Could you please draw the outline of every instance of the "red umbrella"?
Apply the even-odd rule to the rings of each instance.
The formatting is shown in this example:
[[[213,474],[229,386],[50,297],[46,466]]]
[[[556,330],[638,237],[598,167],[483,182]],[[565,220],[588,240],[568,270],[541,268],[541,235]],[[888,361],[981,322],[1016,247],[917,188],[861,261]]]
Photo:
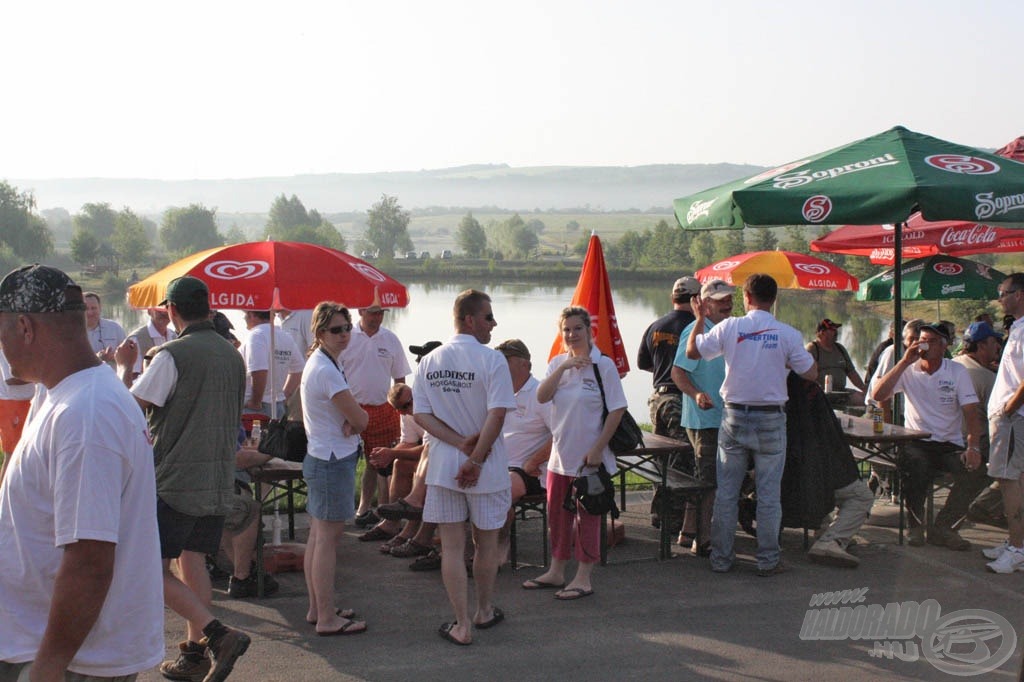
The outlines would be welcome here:
[[[695,277],[702,282],[720,278],[730,284],[742,284],[749,275],[757,273],[769,274],[774,278],[780,288],[791,289],[805,289],[858,290],[858,279],[833,264],[808,255],[785,251],[764,251],[737,255],[702,268],[695,273]]]
[[[962,256],[974,254],[1024,251],[1024,234],[1018,229],[961,221],[927,222],[918,212],[909,218],[902,232],[902,257],[915,258],[941,254]],[[894,264],[894,225],[846,225],[819,239],[811,242],[810,247],[812,251],[867,256],[875,264],[890,265]],[[994,153],[1019,162],[1024,162],[1024,137],[1020,137]]]
[[[279,310],[311,309],[324,300],[334,300],[352,308],[366,307],[374,303],[386,307],[405,307],[409,300],[406,287],[364,261],[340,251],[309,243],[278,241],[260,241],[213,248],[184,258],[129,287],[128,303],[136,308],[154,307],[164,300],[167,284],[176,277],[191,275],[205,282],[210,290],[211,307],[220,309]]]
[[[617,322],[611,289],[600,240],[596,234],[592,234],[571,305],[585,307],[591,315],[592,336],[597,347],[606,355],[614,360],[620,376],[624,376],[630,369],[627,356]],[[549,360],[564,350],[560,334],[554,341],[549,356]]]

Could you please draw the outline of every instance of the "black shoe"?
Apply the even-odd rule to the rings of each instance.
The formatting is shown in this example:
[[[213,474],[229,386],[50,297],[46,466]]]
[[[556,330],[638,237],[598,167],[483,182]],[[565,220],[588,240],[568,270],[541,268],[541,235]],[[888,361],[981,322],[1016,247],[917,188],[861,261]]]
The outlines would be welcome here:
[[[240,579],[233,576],[230,578],[227,591],[230,597],[238,599],[241,598],[256,597],[258,593],[258,589],[257,576],[253,572],[246,579]],[[269,574],[264,575],[264,596],[269,596],[275,593],[279,590],[279,583]]]
[[[380,518],[373,509],[367,511],[356,515],[354,523],[357,527],[364,528],[374,526],[380,522]]]
[[[251,642],[249,636],[242,632],[231,628],[224,628],[221,634],[215,639],[204,638],[200,644],[205,644],[210,651],[213,659],[213,666],[202,682],[223,682],[231,672],[234,664],[247,650]]]
[[[441,567],[441,555],[435,548],[428,554],[418,558],[410,564],[409,568],[413,571],[426,571],[439,570]]]

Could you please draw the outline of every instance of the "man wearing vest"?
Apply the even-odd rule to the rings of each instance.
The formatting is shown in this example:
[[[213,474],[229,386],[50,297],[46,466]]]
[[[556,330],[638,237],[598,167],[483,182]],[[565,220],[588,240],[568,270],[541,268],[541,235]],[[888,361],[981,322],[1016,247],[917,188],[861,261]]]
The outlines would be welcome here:
[[[177,335],[174,330],[170,328],[170,318],[166,310],[159,308],[148,308],[147,312],[150,318],[149,322],[131,331],[129,336],[135,338],[138,349],[138,355],[133,371],[133,378],[137,378],[142,372],[142,360],[150,349],[175,339]]]

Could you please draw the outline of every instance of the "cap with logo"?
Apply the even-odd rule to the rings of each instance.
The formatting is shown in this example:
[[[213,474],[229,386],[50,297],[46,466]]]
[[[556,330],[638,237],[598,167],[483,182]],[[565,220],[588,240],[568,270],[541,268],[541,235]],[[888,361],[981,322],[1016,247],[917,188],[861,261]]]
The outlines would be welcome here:
[[[178,304],[201,301],[208,298],[209,291],[205,283],[197,278],[190,276],[177,277],[169,283],[167,288],[166,297],[159,305],[163,307],[170,303]]]
[[[992,337],[1002,340],[1003,334],[993,329],[989,323],[983,321],[979,321],[971,324],[965,332],[964,337],[964,342],[977,343],[985,340]]]
[[[35,264],[21,267],[10,272],[0,282],[0,312],[23,313],[58,313],[68,311],[85,311],[85,306],[81,287],[74,283],[67,274],[60,270],[49,266]]]
[[[702,299],[723,300],[730,297],[734,294],[736,287],[729,285],[722,279],[713,279],[706,282],[700,290],[700,295]]]
[[[838,330],[843,324],[833,322],[833,321],[827,318],[823,318],[819,323],[817,327],[818,332],[829,330]]]
[[[951,341],[947,328],[940,322],[934,322],[921,325],[920,330],[922,332],[927,330],[943,338],[947,343]]]
[[[695,277],[689,276],[685,276],[676,280],[673,286],[673,296],[696,296],[700,291],[700,283]]]
[[[531,359],[530,353],[524,342],[518,339],[509,339],[497,345],[495,349],[503,354],[506,358],[511,357],[519,357],[527,360]]]

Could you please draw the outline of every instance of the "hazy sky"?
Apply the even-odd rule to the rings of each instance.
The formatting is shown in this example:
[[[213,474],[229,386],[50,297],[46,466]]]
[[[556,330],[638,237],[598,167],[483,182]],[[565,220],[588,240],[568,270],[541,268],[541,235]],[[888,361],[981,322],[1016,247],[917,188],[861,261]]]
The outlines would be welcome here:
[[[772,165],[849,142],[898,125],[973,146],[998,147],[1024,132],[1024,95],[1020,38],[1024,7],[1020,0],[846,1],[644,1],[346,1],[63,2],[24,0],[6,4],[0,22],[0,61],[6,69],[0,106],[0,178],[102,177],[215,178],[438,168],[473,163],[506,163],[516,166],[730,162]]]

